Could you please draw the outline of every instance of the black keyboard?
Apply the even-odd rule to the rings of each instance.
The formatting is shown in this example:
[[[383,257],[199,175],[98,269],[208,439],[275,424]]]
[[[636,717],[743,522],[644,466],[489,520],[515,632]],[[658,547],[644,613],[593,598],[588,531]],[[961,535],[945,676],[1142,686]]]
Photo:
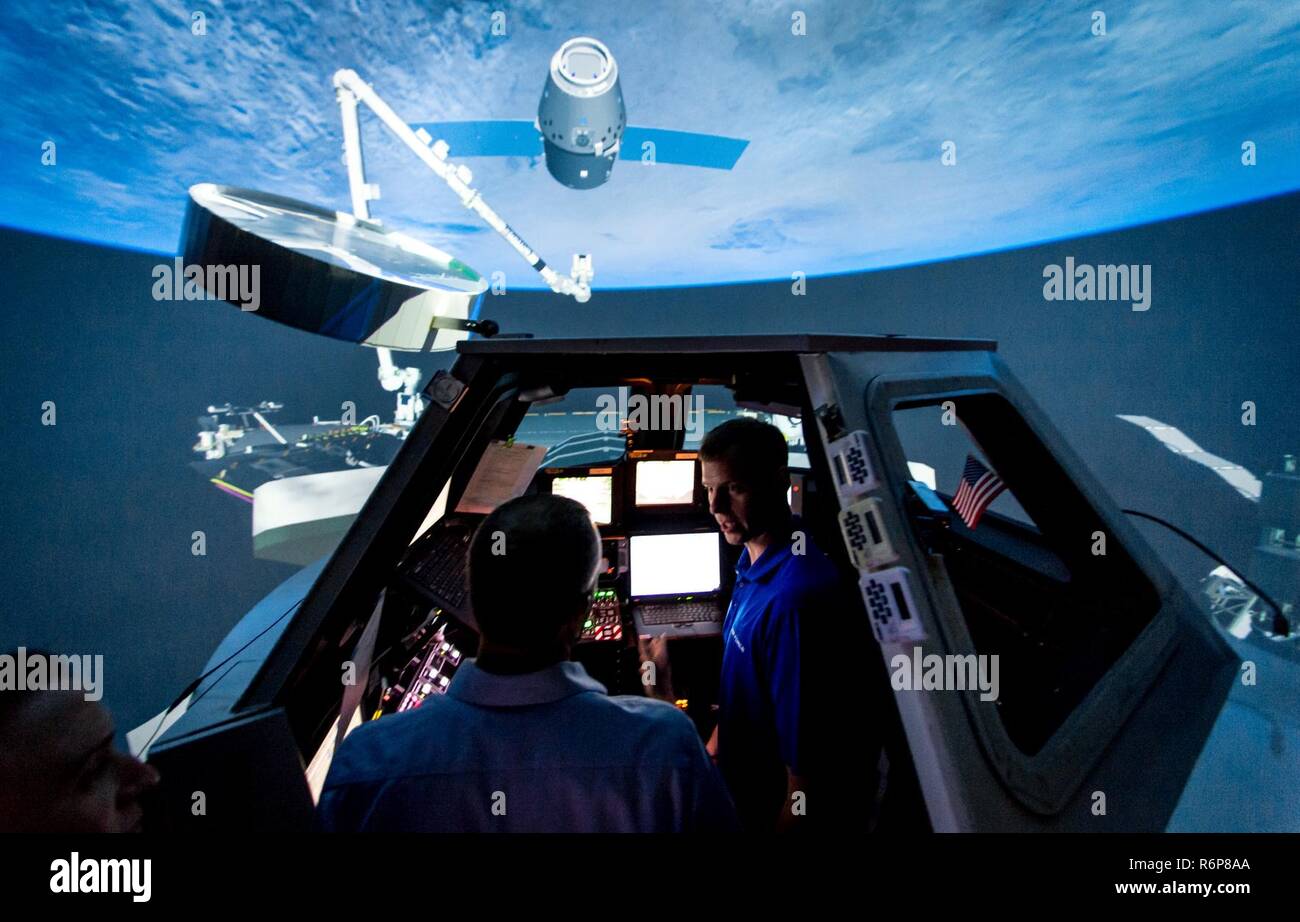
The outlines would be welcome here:
[[[473,532],[468,526],[452,524],[441,527],[435,526],[436,532],[422,540],[418,558],[408,571],[409,578],[432,596],[439,605],[459,617],[463,617],[469,610],[466,575],[469,546]]]
[[[722,609],[716,602],[707,601],[703,602],[682,602],[640,603],[635,612],[644,625],[654,625],[718,622],[722,620]]]

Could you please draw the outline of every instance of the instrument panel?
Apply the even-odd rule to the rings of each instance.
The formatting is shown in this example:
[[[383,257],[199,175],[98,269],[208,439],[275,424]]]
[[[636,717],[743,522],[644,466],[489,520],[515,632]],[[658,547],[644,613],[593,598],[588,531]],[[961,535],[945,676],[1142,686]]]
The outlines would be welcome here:
[[[684,619],[701,606],[697,587],[697,595],[648,599],[635,597],[635,590],[671,591],[675,574],[698,572],[700,556],[718,554],[717,580],[708,581],[706,596],[719,611],[724,611],[731,567],[723,560],[723,546],[705,500],[696,451],[634,451],[618,463],[538,470],[527,492],[561,494],[584,504],[601,534],[602,557],[591,611],[580,627],[573,657],[614,694],[645,694],[640,669],[649,635],[671,634],[672,622],[649,628],[633,614],[646,609],[645,601],[682,605]],[[393,713],[419,706],[429,696],[444,693],[460,661],[477,651],[477,634],[466,581],[470,543],[483,515],[450,514],[443,517],[414,542],[397,570],[397,584],[428,617],[400,655],[400,667],[390,667],[378,713]],[[675,540],[690,553],[691,559],[641,556],[642,564],[666,571],[657,578],[633,580],[630,545],[649,536],[667,546]]]

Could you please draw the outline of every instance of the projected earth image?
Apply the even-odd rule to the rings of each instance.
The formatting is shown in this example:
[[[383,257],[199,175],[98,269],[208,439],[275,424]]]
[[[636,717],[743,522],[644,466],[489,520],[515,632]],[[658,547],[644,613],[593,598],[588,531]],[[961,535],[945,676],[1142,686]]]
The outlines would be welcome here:
[[[4,78],[1,224],[163,253],[175,253],[187,187],[203,181],[250,187],[345,211],[349,207],[339,113],[329,79],[337,68],[354,68],[409,122],[534,119],[551,56],[567,38],[589,34],[607,43],[618,62],[629,125],[720,135],[749,142],[731,170],[620,161],[604,187],[577,192],[553,181],[540,157],[465,158],[484,197],[549,262],[567,272],[572,253],[593,253],[597,288],[682,285],[835,273],[928,261],[1144,222],[1258,198],[1300,187],[1300,140],[1297,131],[1300,6],[1142,0],[1103,11],[1078,3],[808,4],[806,11],[738,2],[656,4],[351,2],[211,3],[199,10],[158,2],[48,3],[11,0],[0,13],[0,75]],[[538,277],[367,112],[362,115],[369,178],[382,188],[375,216],[463,259],[486,277],[499,270],[513,287],[540,288]]]

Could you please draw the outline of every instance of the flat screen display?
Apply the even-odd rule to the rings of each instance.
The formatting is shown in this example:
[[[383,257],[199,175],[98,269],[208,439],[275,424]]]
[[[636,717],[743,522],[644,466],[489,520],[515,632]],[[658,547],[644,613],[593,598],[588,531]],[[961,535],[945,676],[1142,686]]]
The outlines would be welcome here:
[[[632,536],[629,543],[631,580],[631,596],[637,597],[715,592],[720,586],[721,576],[719,538],[716,532]]]
[[[595,523],[599,525],[609,525],[612,520],[612,476],[574,476],[572,477],[557,477],[552,481],[551,490],[553,494],[567,497],[580,503],[585,507]]]
[[[637,463],[635,475],[635,502],[637,506],[687,505],[694,501],[695,463],[693,459],[661,461],[641,461]]]

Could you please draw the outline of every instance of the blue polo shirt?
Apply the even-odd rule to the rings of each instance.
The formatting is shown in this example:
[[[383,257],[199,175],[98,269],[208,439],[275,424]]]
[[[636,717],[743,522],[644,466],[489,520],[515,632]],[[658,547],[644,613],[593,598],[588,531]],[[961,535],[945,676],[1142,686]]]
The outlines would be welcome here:
[[[499,675],[482,670],[469,659],[459,667],[445,695],[429,698],[418,708],[363,724],[348,735],[333,759],[317,810],[318,826],[327,831],[675,832],[732,829],[736,822],[731,803],[690,719],[671,704],[643,697],[611,695],[576,662],[564,662],[528,675]]]
[[[723,628],[724,646],[719,697],[718,764],[731,792],[743,825],[752,829],[772,829],[785,801],[788,769],[804,776],[813,772],[816,759],[807,718],[810,712],[808,666],[804,661],[810,632],[818,632],[842,601],[842,582],[832,562],[806,537],[802,554],[794,554],[791,542],[769,546],[754,564],[743,549],[735,573],[735,585]]]

